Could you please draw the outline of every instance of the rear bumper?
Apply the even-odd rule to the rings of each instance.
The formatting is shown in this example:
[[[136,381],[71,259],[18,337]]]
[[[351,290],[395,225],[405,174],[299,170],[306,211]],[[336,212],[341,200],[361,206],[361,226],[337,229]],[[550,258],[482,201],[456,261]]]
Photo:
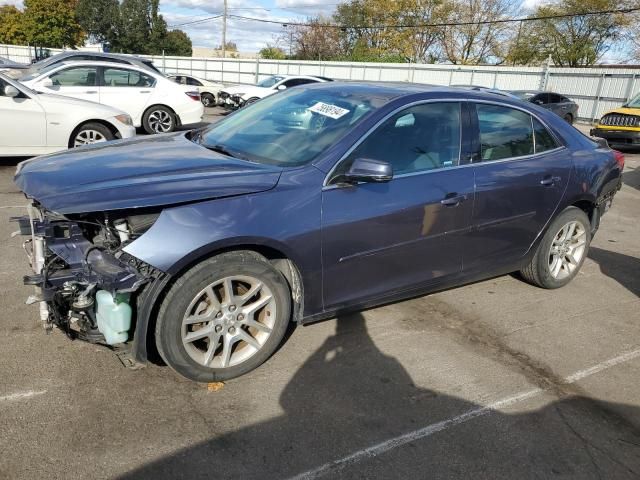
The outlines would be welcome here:
[[[594,128],[590,130],[590,135],[593,136],[606,139],[609,145],[614,148],[635,147],[640,147],[640,130],[611,130],[599,128]]]
[[[204,113],[204,107],[200,101],[193,101],[193,105],[188,106],[184,107],[177,113],[180,120],[180,125],[187,125],[194,124],[202,122],[203,117]]]

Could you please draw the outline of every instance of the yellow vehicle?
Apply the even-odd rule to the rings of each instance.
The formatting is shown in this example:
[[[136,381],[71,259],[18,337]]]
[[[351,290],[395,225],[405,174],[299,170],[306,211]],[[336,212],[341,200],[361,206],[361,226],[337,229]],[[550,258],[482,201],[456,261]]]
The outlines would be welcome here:
[[[640,146],[640,93],[621,107],[602,116],[596,128],[590,130],[590,135],[606,139],[609,145],[614,148],[636,147]]]

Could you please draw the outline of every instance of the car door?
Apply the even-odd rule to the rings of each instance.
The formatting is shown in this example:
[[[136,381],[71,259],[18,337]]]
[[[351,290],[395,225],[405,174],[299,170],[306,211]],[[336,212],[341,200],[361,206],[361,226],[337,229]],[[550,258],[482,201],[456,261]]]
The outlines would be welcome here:
[[[92,66],[70,66],[72,67],[63,68],[53,73],[48,77],[51,81],[51,85],[43,85],[38,88],[48,93],[54,93],[90,101],[99,102],[99,95],[97,79],[97,73],[98,67]]]
[[[407,289],[459,273],[462,267],[462,249],[459,243],[470,223],[472,211],[473,177],[471,169],[459,168],[463,141],[463,108],[459,102],[423,103],[409,107],[390,116],[376,128],[340,162],[328,179],[322,195],[322,232],[323,294],[325,309],[331,309],[365,299]],[[341,184],[340,177],[356,158],[368,158],[385,161],[393,166],[394,178],[386,183]]]
[[[46,146],[46,115],[42,107],[37,100],[30,97],[22,91],[18,97],[9,97],[5,95],[4,90],[9,83],[0,78],[0,149],[3,154],[11,153],[17,155],[21,155],[41,153]]]
[[[569,179],[572,165],[571,155],[540,121],[525,111],[511,107],[486,103],[475,103],[478,138],[476,161],[473,167],[476,187],[474,200],[473,227],[469,234],[472,238],[467,244],[472,246],[465,253],[464,262],[465,270],[490,269],[512,264],[522,258],[553,215],[562,197]]]
[[[113,67],[101,67],[102,75],[101,74],[100,99],[100,103],[117,108],[129,114],[134,120],[139,119],[148,103],[154,91],[156,81],[152,76],[135,69],[131,69],[126,67],[115,66]]]

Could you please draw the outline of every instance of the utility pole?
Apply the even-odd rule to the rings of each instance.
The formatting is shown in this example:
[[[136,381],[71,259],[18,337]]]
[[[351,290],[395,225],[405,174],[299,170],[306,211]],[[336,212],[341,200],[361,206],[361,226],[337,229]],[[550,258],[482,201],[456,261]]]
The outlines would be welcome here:
[[[223,20],[222,39],[222,54],[223,58],[226,58],[226,37],[227,15],[227,0],[224,0]]]

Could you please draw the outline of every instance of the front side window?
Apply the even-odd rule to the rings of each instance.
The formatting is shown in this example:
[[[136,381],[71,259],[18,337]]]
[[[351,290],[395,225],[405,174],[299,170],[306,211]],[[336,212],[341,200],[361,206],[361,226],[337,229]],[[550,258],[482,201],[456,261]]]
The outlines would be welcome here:
[[[199,81],[191,77],[185,77],[186,79],[186,83],[187,85],[196,86],[203,86],[203,84]]]
[[[88,87],[96,86],[97,72],[97,67],[72,67],[61,70],[51,75],[50,78],[54,86],[64,86],[69,87],[73,86]]]
[[[153,86],[155,81],[152,77],[141,72],[134,70],[115,68],[104,68],[104,85],[112,87],[140,87],[144,88]]]
[[[481,153],[481,161],[492,161],[529,155],[534,153],[533,131],[531,116],[522,111],[507,107],[477,103],[476,107],[480,133]]]
[[[346,170],[356,158],[368,158],[387,162],[392,166],[394,175],[404,174],[458,166],[460,157],[461,131],[461,104],[457,102],[447,102],[445,103],[430,103],[413,106],[393,115],[368,136],[349,156],[339,168],[340,173]]]

